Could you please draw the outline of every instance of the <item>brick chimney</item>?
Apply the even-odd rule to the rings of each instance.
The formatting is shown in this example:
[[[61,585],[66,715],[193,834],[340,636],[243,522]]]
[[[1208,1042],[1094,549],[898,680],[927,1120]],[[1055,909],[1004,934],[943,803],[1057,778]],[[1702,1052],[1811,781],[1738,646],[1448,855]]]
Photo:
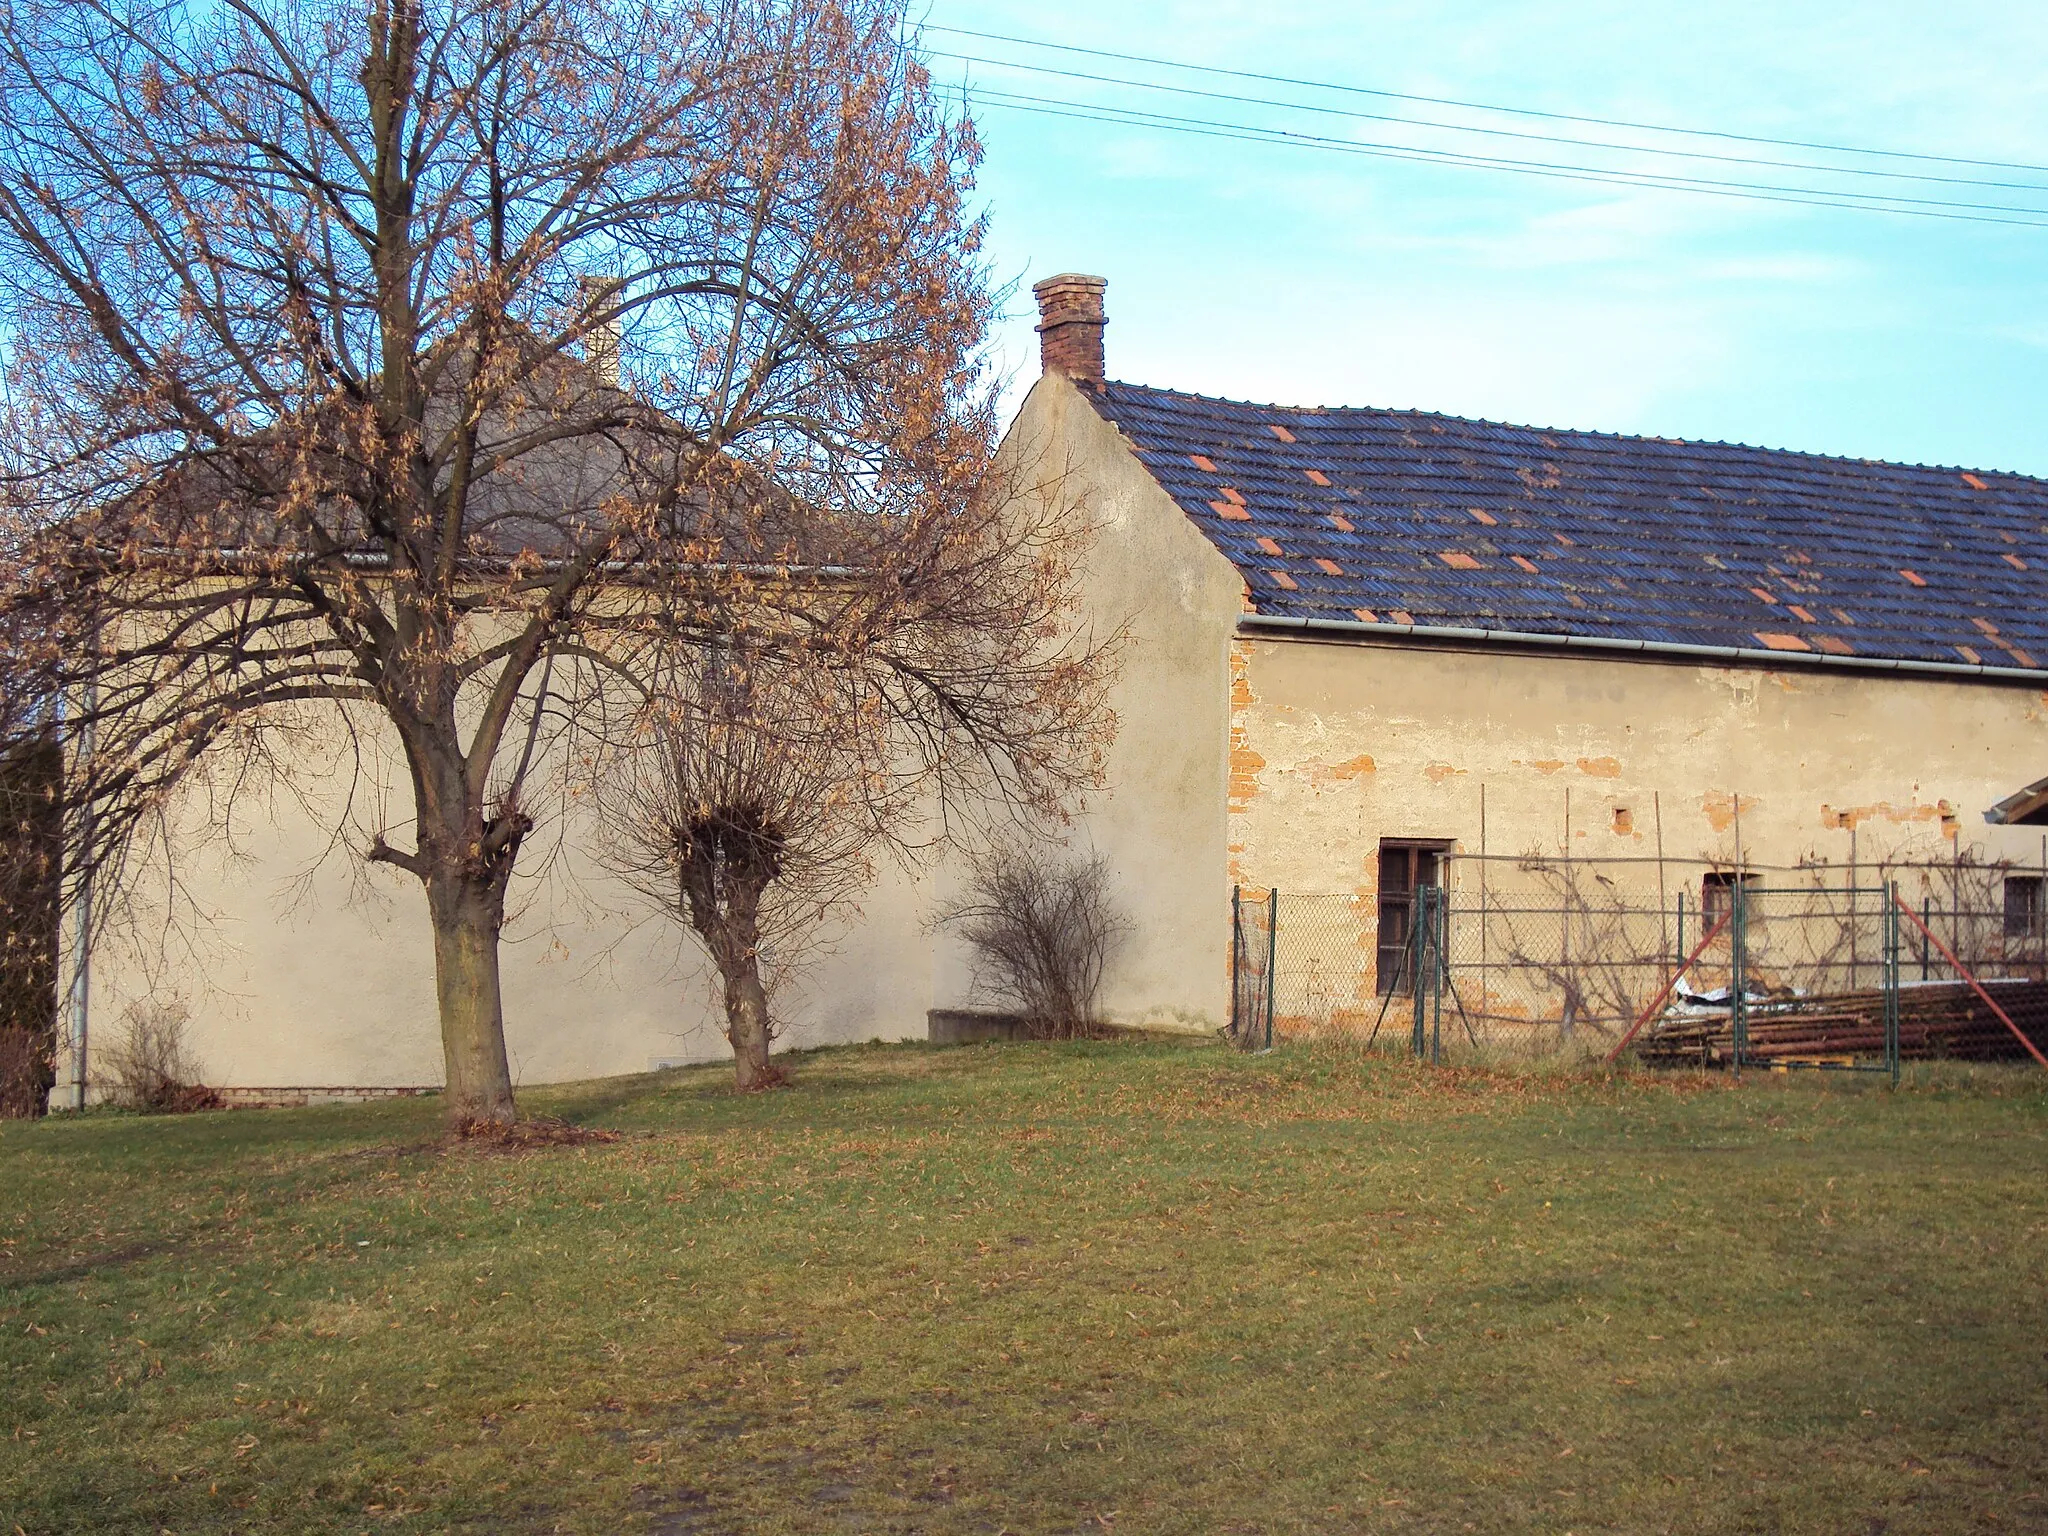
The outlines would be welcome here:
[[[1105,278],[1068,272],[1042,280],[1032,287],[1040,312],[1041,363],[1044,373],[1060,372],[1077,381],[1104,379]]]

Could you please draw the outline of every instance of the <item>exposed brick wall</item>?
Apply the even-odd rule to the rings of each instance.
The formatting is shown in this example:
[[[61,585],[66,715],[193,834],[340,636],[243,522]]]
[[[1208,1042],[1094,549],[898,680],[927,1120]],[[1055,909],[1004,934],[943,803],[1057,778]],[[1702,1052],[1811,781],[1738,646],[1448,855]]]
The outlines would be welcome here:
[[[1040,313],[1041,364],[1045,372],[1059,372],[1076,379],[1099,380],[1105,377],[1104,330],[1107,322],[1104,303],[1105,279],[1078,274],[1061,274],[1033,285]]]
[[[343,1104],[422,1096],[440,1093],[439,1087],[419,1086],[320,1086],[286,1087],[226,1087],[213,1090],[226,1107],[303,1107],[322,1104]]]

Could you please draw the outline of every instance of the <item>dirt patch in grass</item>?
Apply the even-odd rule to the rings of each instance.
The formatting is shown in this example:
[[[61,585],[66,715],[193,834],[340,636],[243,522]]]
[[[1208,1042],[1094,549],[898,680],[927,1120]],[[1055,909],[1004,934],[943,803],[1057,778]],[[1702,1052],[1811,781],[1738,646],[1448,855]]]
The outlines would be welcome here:
[[[497,1153],[517,1153],[557,1147],[611,1144],[621,1139],[617,1131],[574,1124],[557,1116],[523,1116],[511,1123],[483,1120],[467,1120],[451,1130],[448,1137],[452,1143],[474,1150]]]

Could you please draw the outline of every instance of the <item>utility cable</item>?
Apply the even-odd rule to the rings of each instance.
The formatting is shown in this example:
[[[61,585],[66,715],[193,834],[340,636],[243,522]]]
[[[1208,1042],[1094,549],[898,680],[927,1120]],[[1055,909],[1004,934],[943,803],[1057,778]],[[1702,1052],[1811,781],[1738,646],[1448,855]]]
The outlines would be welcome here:
[[[932,57],[1059,78],[1354,120],[1411,126],[1452,133],[1465,133],[1623,154],[1677,158],[1752,167],[2048,194],[2048,183],[2010,181],[1767,158],[1633,144],[1380,113],[1113,76],[939,50],[927,50]]]
[[[1343,83],[1193,63],[1156,56],[1064,44],[1007,34],[926,23],[923,31],[1010,45],[1266,83],[1543,120],[1778,147],[2048,175],[2048,165],[1869,147],[1568,113],[1387,90]]]
[[[2013,226],[2048,228],[2048,208],[1972,203],[1833,189],[1789,187],[1525,160],[1344,139],[1289,130],[1003,92],[983,91],[976,98],[1002,108],[1029,114],[1101,122],[1245,142],[1273,144],[1565,180],[1685,192],[1735,199]],[[2039,214],[2042,218],[2008,217],[2012,214]]]

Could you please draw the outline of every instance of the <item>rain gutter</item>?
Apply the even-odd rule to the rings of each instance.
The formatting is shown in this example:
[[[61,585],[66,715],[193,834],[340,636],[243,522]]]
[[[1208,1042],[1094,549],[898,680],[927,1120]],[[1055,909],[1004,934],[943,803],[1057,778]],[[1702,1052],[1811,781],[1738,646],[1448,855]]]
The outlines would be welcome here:
[[[1828,653],[1553,634],[1469,627],[1382,623],[1273,615],[1247,614],[1238,619],[1239,630],[1279,638],[1291,635],[1337,641],[1404,641],[1422,644],[1497,645],[1508,647],[1570,650],[1615,656],[1638,656],[1737,666],[1807,667],[2037,686],[2048,684],[2048,669],[1839,655]]]

